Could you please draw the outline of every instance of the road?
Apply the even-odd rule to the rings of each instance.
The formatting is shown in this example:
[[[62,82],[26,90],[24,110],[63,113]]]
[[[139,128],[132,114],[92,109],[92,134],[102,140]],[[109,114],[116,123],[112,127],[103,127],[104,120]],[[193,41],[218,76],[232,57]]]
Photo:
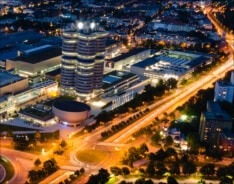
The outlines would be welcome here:
[[[1,147],[1,154],[4,158],[5,157],[12,163],[15,170],[15,174],[13,178],[9,181],[8,182],[9,184],[12,183],[12,184],[16,183],[21,184],[21,183],[25,183],[28,173],[28,172],[33,166],[35,155],[27,153],[14,150]]]
[[[150,123],[153,119],[163,113],[171,110],[182,104],[184,102],[199,90],[208,87],[225,73],[233,67],[233,61],[230,57],[227,62],[218,68],[204,76],[200,79],[192,84],[188,85],[186,88],[176,91],[171,95],[166,98],[161,100],[156,103],[149,106],[152,110],[147,116],[140,119],[133,124],[129,126],[123,130],[117,133],[109,142],[118,145],[116,144],[124,143],[131,138],[132,133],[145,126]],[[87,173],[96,172],[99,168],[108,166],[115,165],[117,158],[118,154],[114,151],[109,151],[107,148],[103,147],[103,150],[109,152],[109,156],[107,160],[97,165],[92,165],[85,163],[80,162],[76,157],[77,151],[84,149],[96,149],[96,147],[100,142],[101,134],[104,130],[108,130],[113,124],[108,125],[100,127],[96,130],[91,133],[85,134],[77,138],[72,138],[68,140],[70,147],[66,152],[68,153],[61,157],[55,156],[57,161],[61,167],[68,167],[75,166],[80,167],[84,167]],[[33,163],[35,159],[35,155],[30,154],[9,149],[1,148],[1,154],[6,157],[11,161],[15,168],[15,175],[9,183],[24,183],[27,176],[29,170],[33,167]],[[117,119],[111,123],[118,123],[118,121],[122,121],[129,116],[127,116],[119,120]],[[48,153],[47,157],[52,156],[53,149]],[[46,156],[42,156],[41,159],[46,158]]]
[[[115,135],[113,136],[117,137],[116,139],[111,142],[116,143],[124,143],[131,138],[131,136],[134,132],[150,123],[151,122],[157,117],[172,107],[175,108],[177,107],[176,104],[180,104],[185,101],[199,90],[211,85],[214,82],[218,79],[226,72],[232,68],[233,64],[232,58],[230,58],[227,62],[212,72],[211,72],[197,81],[189,85],[185,88],[177,91],[169,97],[172,100],[165,102],[167,103],[156,102],[163,104],[158,108],[154,108],[155,104],[154,104],[148,107],[151,109],[155,109],[154,110],[150,112],[147,116],[142,118],[138,120],[133,124],[129,126]],[[164,101],[165,99],[161,100]]]
[[[121,143],[125,143],[131,139],[133,133],[142,127],[143,127],[150,123],[156,117],[165,112],[169,110],[171,111],[188,100],[192,96],[201,89],[204,89],[210,86],[218,79],[223,76],[223,74],[230,70],[233,66],[232,56],[229,60],[217,68],[207,74],[198,80],[183,89],[178,90],[170,96],[161,100],[156,103],[148,107],[154,110],[146,115],[148,116],[142,118],[137,121],[116,134],[112,137],[107,140],[106,142],[112,143],[117,145]],[[74,140],[75,143],[79,145],[79,147],[71,152],[70,158],[72,162],[77,164],[88,169],[90,168],[92,170],[98,167],[88,165],[77,160],[75,153],[81,149],[95,148],[95,146],[99,144],[101,138],[100,133],[110,128],[110,125],[106,126],[106,127],[102,126],[90,134],[82,136],[79,138]],[[113,158],[110,157],[109,167],[113,162],[112,163]],[[109,149],[103,147],[102,149],[107,150]],[[119,121],[115,121],[116,124]],[[124,119],[118,120],[123,121]]]

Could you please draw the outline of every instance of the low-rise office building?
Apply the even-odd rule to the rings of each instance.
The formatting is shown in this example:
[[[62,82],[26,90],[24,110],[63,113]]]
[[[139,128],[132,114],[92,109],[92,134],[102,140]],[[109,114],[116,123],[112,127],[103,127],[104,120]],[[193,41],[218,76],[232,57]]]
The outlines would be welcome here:
[[[131,86],[139,81],[139,79],[138,75],[129,72],[123,71],[113,71],[103,76],[103,95],[104,97],[111,96],[119,94],[123,92]]]
[[[160,54],[150,58],[144,60],[130,66],[130,70],[131,72],[139,75],[148,77],[153,79],[157,79],[161,78],[166,79],[171,78],[175,78],[177,79],[184,75],[196,70],[199,66],[202,66],[211,63],[214,59],[210,56],[197,53],[178,51],[167,51],[163,50]]]
[[[12,74],[8,72],[0,72],[0,97],[4,96],[5,95],[14,94],[24,90],[28,87],[28,79],[24,77],[19,76],[14,74]]]
[[[5,116],[5,114],[20,110],[20,109],[23,105],[24,104],[39,98],[40,96],[53,97],[57,96],[58,90],[58,83],[54,81],[50,80],[45,81],[41,82],[40,82],[31,86],[24,90],[18,93],[5,96],[1,98],[0,99],[0,120],[2,116]],[[34,104],[37,102],[35,101],[31,103]]]
[[[56,123],[54,120],[54,115],[52,111],[52,108],[44,105],[42,104],[37,104],[39,105],[32,106],[25,109],[19,111],[18,114],[20,118],[25,120],[29,122],[31,122],[36,126],[40,127],[41,126],[50,126]]]
[[[15,69],[16,72],[21,76],[28,77],[30,83],[35,83],[41,81],[45,78],[45,73],[55,70],[61,67],[61,49],[50,45],[44,45],[42,46],[20,52],[19,51],[19,55],[16,58],[9,60],[6,61],[6,68],[11,69]]]
[[[152,51],[151,49],[141,48],[137,48],[135,49],[128,51],[130,52],[124,53],[116,57],[110,59],[106,59],[105,63],[104,64],[104,70],[107,71],[120,70],[124,70],[128,67],[125,66],[132,65],[134,65],[133,64],[143,60],[147,58],[151,57],[152,53]]]

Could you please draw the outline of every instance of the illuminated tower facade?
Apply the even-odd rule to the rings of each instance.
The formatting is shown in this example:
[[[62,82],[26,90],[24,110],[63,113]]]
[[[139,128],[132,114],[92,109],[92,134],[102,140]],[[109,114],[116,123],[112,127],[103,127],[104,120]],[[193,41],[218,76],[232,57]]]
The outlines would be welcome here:
[[[100,94],[101,93],[102,85],[104,58],[106,42],[107,33],[103,30],[96,24],[94,22],[87,21],[83,22],[77,22],[76,26],[72,29],[66,30],[63,33],[62,61],[61,78],[61,90],[66,93],[75,93],[80,100],[88,100]]]

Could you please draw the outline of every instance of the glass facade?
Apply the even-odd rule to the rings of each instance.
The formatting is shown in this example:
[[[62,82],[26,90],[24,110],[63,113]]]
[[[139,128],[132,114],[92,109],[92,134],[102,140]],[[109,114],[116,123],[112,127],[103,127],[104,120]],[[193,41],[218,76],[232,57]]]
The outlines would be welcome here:
[[[99,27],[89,22],[82,22],[82,27],[79,21],[77,28],[73,31],[69,30],[64,31],[63,36],[63,55],[62,60],[61,83],[61,87],[62,91],[70,90],[75,92],[78,98],[85,100],[89,99],[97,95],[101,92],[102,86],[103,71],[105,48],[106,39],[107,33],[104,31],[100,31]]]

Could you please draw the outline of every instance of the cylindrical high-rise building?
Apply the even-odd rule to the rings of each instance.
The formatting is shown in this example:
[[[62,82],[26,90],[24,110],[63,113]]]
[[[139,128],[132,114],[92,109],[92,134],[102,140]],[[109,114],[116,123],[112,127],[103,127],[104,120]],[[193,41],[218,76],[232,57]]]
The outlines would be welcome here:
[[[100,94],[102,86],[103,68],[104,61],[105,45],[107,33],[99,28],[94,22],[86,21],[84,22],[78,22],[75,30],[67,30],[63,32],[63,55],[62,59],[61,82],[61,89],[64,93],[73,91],[81,100],[88,100]]]
[[[74,87],[75,83],[74,80],[76,67],[77,61],[77,52],[76,54],[77,46],[77,41],[78,33],[75,31],[70,30],[70,31],[63,32],[63,36],[62,53],[62,60],[61,65],[62,63],[61,72],[61,89],[63,93],[71,93],[74,91]]]

